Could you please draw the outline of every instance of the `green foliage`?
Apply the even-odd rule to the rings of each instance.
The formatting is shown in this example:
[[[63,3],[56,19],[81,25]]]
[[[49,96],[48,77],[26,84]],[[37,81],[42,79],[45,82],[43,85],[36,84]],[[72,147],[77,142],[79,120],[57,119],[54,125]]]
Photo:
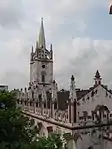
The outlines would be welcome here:
[[[2,149],[5,143],[6,145],[6,147],[12,149],[20,148],[21,144],[24,143],[30,143],[31,141],[36,139],[36,128],[33,120],[31,121],[26,117],[24,117],[21,111],[21,109],[16,107],[16,97],[14,93],[6,92],[0,92],[0,146],[1,144],[0,149]],[[2,145],[2,148],[1,147]]]
[[[38,137],[38,141],[32,143],[30,147],[27,149],[62,149],[62,140],[60,139],[60,135],[54,134],[52,134],[48,136],[48,138],[45,137],[39,138]]]
[[[61,149],[62,147],[62,142],[59,135],[55,135],[53,134],[51,135],[47,138],[37,138],[37,135],[39,131],[37,127],[34,124],[34,120],[30,120],[25,116],[23,115],[21,109],[16,106],[16,94],[13,92],[0,92],[0,149],[56,149]]]

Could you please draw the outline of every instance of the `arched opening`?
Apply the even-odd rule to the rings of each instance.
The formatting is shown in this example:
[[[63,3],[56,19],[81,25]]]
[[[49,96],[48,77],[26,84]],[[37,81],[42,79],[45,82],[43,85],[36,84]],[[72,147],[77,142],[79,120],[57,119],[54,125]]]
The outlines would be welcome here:
[[[41,73],[41,82],[45,83],[47,81],[45,79],[46,73],[47,72],[43,71]]]
[[[41,81],[44,82],[45,82],[45,75],[42,74],[41,78],[42,76]]]
[[[42,97],[42,95],[40,93],[38,97],[39,99],[39,104],[38,102],[39,107],[41,107]]]
[[[101,105],[97,105],[94,111],[96,116],[97,121],[101,122],[105,117],[108,121],[109,113],[109,108],[108,110],[107,106]]]

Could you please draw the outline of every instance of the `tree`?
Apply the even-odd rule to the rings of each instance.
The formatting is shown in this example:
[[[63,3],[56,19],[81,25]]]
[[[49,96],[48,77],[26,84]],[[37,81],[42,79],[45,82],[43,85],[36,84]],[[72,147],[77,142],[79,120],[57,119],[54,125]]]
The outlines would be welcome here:
[[[62,140],[60,139],[60,135],[56,134],[52,134],[47,137],[49,138],[44,137],[40,138],[38,138],[38,141],[32,143],[30,147],[27,149],[62,149]]]
[[[16,105],[17,98],[16,100],[16,94],[13,92],[0,92],[0,149],[56,149],[61,149],[62,147],[62,140],[60,139],[60,135],[52,134],[47,138],[43,137],[44,138],[37,138],[37,135],[39,131],[37,127],[34,125],[34,121],[33,119],[29,120],[29,118],[23,115],[23,114],[20,108],[19,109]]]
[[[31,143],[32,139],[34,140],[36,139],[37,127],[35,127],[34,122],[33,120],[30,120],[26,117],[24,117],[20,108],[16,107],[16,97],[15,93],[7,92],[0,92],[0,145],[4,146],[9,149],[13,149],[20,148],[22,145],[23,144]],[[1,149],[1,146],[0,148]]]

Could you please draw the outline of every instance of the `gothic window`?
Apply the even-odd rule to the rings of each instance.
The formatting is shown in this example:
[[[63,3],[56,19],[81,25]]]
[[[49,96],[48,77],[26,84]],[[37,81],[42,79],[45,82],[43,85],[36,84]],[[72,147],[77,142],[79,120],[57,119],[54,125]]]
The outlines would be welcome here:
[[[45,82],[45,75],[42,75],[42,82]]]
[[[45,82],[45,77],[46,73],[47,72],[43,71],[41,73],[41,81],[44,82]]]

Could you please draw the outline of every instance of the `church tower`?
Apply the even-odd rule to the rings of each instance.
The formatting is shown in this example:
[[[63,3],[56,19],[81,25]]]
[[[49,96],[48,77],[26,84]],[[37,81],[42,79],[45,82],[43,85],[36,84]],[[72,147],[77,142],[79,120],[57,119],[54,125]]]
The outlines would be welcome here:
[[[41,19],[41,23],[39,35],[38,41],[36,41],[36,46],[34,51],[33,46],[32,49],[30,61],[30,84],[35,84],[39,86],[44,86],[42,85],[46,86],[47,91],[48,90],[52,87],[51,86],[53,79],[53,56],[52,45],[50,46],[50,50],[47,50],[46,45],[45,36],[44,32],[43,19]]]

